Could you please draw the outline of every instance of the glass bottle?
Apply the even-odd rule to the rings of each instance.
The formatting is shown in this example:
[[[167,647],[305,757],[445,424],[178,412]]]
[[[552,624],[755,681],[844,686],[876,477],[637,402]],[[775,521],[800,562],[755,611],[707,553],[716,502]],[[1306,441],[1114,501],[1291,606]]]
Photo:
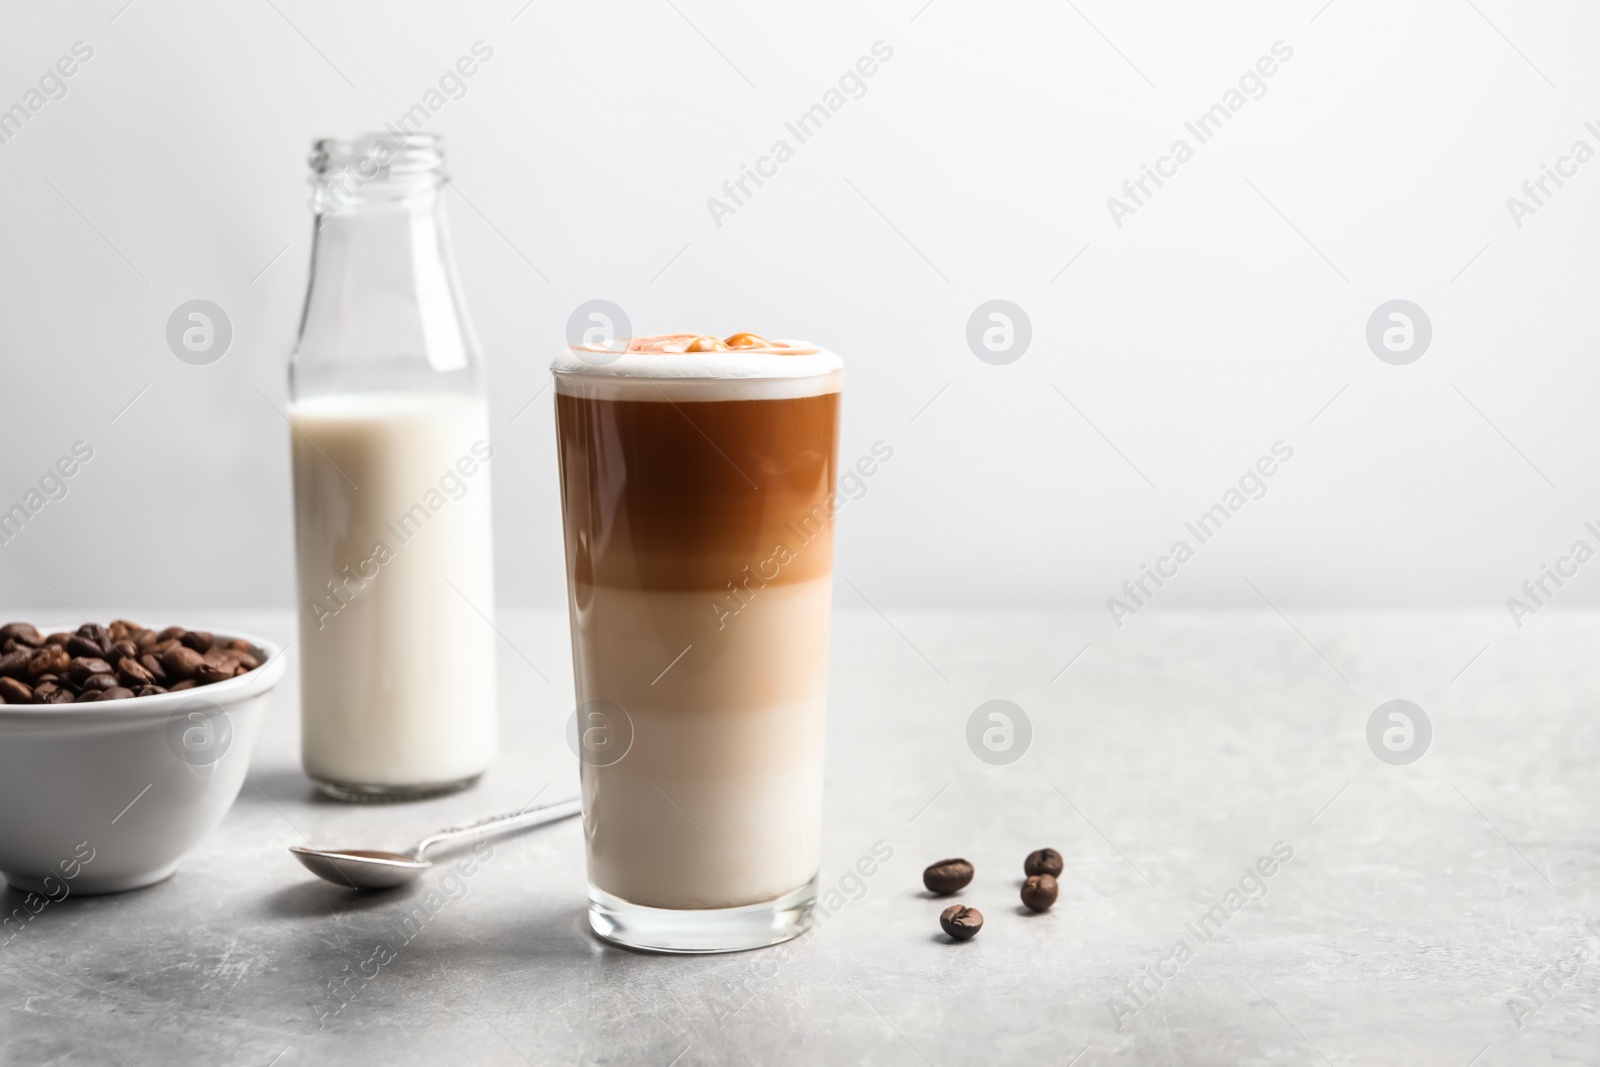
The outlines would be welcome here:
[[[478,344],[456,278],[444,214],[442,141],[437,136],[370,134],[316,141],[311,159],[315,225],[309,286],[289,374],[301,669],[302,755],[306,771],[321,791],[344,800],[414,799],[466,788],[486,770],[497,748],[495,648],[488,411]]]

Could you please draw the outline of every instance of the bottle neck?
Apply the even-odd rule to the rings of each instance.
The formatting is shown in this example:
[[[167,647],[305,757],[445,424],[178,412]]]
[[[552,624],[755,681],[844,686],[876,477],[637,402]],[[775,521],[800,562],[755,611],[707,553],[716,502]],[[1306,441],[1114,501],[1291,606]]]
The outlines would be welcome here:
[[[315,222],[310,282],[291,371],[291,393],[296,400],[332,392],[479,392],[477,343],[457,283],[443,205],[443,176],[436,157],[432,166],[397,169],[401,156],[386,164],[364,171],[359,161],[320,171],[312,198]]]

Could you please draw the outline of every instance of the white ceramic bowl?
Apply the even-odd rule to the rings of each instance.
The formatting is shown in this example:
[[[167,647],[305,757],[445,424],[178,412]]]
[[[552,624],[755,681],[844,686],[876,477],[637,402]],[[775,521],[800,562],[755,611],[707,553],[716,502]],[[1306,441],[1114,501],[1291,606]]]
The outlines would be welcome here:
[[[285,671],[284,652],[266,640],[246,634],[216,634],[219,639],[241,637],[265,655],[262,665],[248,674],[196,689],[147,697],[62,705],[0,705],[0,876],[13,887],[59,899],[64,895],[111,893],[150,885],[172,875],[180,859],[220,822],[240,792],[273,690]]]

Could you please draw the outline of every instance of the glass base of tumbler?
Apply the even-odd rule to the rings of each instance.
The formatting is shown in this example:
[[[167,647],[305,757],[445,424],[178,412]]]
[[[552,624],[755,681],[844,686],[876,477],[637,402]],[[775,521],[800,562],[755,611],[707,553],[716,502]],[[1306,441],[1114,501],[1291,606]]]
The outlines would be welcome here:
[[[742,951],[770,946],[792,939],[809,930],[817,895],[817,882],[815,878],[800,888],[769,902],[721,909],[660,909],[629,903],[590,884],[589,920],[593,931],[603,939],[629,948],[672,954],[704,954]]]
[[[421,800],[450,794],[466,789],[477,783],[482,776],[482,772],[469,777],[447,782],[400,785],[379,785],[339,782],[311,776],[312,782],[319,791],[328,796],[342,801],[360,803],[389,803]]]

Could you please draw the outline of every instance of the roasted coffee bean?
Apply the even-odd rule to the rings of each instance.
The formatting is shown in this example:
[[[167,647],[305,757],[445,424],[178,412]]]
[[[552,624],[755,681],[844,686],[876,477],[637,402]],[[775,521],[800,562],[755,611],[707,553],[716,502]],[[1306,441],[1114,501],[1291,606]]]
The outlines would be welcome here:
[[[923,873],[924,886],[931,892],[937,895],[951,895],[962,889],[972,881],[974,874],[974,866],[965,859],[953,858],[939,861],[927,867]]]
[[[98,701],[102,696],[104,690],[85,690],[75,695],[73,703],[85,703]]]
[[[71,658],[64,649],[48,645],[36,651],[30,658],[26,672],[33,677],[48,673],[60,674],[68,668]]]
[[[132,689],[120,686],[117,686],[103,691],[100,698],[102,700],[125,699],[131,698],[135,695]]]
[[[213,636],[210,632],[190,631],[183,634],[179,639],[184,646],[203,654],[211,650],[214,640]]]
[[[228,666],[220,666],[209,663],[204,663],[195,671],[194,680],[200,685],[208,685],[217,683],[233,677],[233,668]]]
[[[1024,869],[1025,875],[1048,875],[1054,878],[1059,877],[1064,867],[1063,859],[1060,853],[1051,848],[1042,848],[1031,853],[1025,858]]]
[[[168,650],[161,658],[161,665],[169,677],[180,679],[191,679],[203,662],[201,654],[182,645]]]
[[[1049,909],[1057,900],[1059,889],[1057,879],[1049,874],[1035,874],[1027,877],[1021,890],[1021,900],[1024,905],[1035,912],[1042,912]]]
[[[983,924],[983,915],[976,909],[960,905],[952,905],[940,914],[940,924],[946,934],[957,941],[964,941],[976,936]]]
[[[56,703],[102,699],[98,694],[118,689],[117,699],[185,690],[218,683],[248,673],[261,665],[259,654],[243,638],[219,638],[212,633],[173,626],[158,632],[127,619],[117,619],[109,626],[86,622],[74,632],[55,632],[46,637],[26,622],[0,626],[0,676],[17,682],[6,702]]]
[[[77,629],[76,634],[94,642],[105,651],[109,651],[112,640],[107,627],[97,623],[85,623]]]
[[[102,649],[99,643],[88,637],[81,635],[73,635],[68,642],[66,648],[69,654],[75,657],[98,658],[108,654],[109,649]]]
[[[3,697],[5,702],[14,704],[29,703],[33,701],[33,689],[25,683],[11,677],[0,677],[0,697]]]
[[[123,684],[134,689],[153,683],[154,679],[151,673],[147,670],[134,658],[124,656],[117,665],[117,673]]]
[[[166,673],[159,660],[154,654],[146,653],[139,657],[139,663],[149,673],[157,683],[163,682],[167,677]]]
[[[85,679],[92,675],[105,674],[112,674],[112,667],[105,660],[95,657],[73,657],[66,666],[65,675],[69,681],[81,685]]]
[[[36,648],[44,643],[44,638],[33,625],[23,622],[12,622],[0,628],[0,640],[16,640],[21,644]]]

